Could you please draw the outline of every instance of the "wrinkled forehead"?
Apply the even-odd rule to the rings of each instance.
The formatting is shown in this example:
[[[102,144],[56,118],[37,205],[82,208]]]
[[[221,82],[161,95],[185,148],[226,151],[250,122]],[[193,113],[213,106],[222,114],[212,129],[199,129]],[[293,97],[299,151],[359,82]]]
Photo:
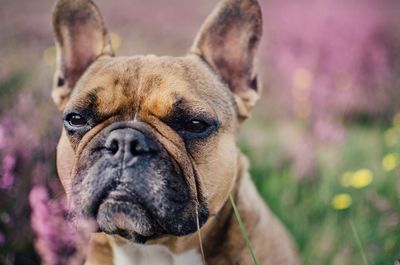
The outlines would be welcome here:
[[[182,108],[188,108],[221,116],[233,115],[234,100],[230,91],[208,67],[197,56],[175,57],[158,57],[152,55],[148,56],[120,57],[99,59],[91,66],[78,82],[65,110],[76,108],[94,108],[96,112],[105,115],[123,114],[130,115],[140,111],[145,111],[159,117],[165,116],[178,106]]]

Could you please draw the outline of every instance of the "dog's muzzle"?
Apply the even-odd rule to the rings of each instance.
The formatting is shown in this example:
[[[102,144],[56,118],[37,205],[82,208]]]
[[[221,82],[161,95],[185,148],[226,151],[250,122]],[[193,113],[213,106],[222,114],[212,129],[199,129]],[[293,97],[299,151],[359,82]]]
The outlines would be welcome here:
[[[201,225],[205,223],[208,216],[207,207],[199,205],[196,199],[190,192],[183,173],[176,161],[157,140],[150,130],[141,124],[119,123],[108,126],[103,130],[88,143],[79,160],[78,170],[72,186],[72,198],[76,209],[86,215],[93,216],[97,220],[100,230],[110,234],[117,234],[141,243],[148,239],[164,235],[184,235],[197,231],[197,220],[196,211]]]

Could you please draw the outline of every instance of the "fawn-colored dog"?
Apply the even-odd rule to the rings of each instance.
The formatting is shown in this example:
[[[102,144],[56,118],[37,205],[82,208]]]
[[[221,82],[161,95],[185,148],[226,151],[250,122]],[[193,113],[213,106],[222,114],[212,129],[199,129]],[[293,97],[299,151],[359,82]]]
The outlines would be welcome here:
[[[57,152],[57,169],[71,206],[77,213],[93,217],[97,222],[100,232],[93,234],[86,264],[176,264],[199,265],[204,257],[206,264],[252,264],[252,260],[234,214],[229,195],[234,198],[260,265],[299,264],[298,255],[286,231],[258,194],[248,174],[248,164],[236,145],[236,139],[240,125],[249,115],[258,97],[260,89],[253,60],[262,34],[262,19],[260,7],[256,0],[223,0],[206,20],[187,55],[182,57],[158,57],[153,55],[126,57],[114,57],[108,33],[101,15],[91,0],[59,0],[55,6],[53,21],[58,57],[58,63],[52,96],[63,115],[64,125]]]

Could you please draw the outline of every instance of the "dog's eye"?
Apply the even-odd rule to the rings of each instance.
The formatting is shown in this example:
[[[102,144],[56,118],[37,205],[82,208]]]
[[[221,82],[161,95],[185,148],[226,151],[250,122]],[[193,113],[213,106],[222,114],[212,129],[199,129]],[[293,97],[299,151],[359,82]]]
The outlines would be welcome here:
[[[209,124],[203,121],[199,120],[192,120],[188,122],[187,122],[184,127],[185,131],[187,131],[193,133],[201,133],[205,131],[209,126]]]
[[[87,125],[87,120],[80,115],[75,113],[72,113],[67,115],[65,120],[66,120],[68,124],[72,127],[78,128]]]

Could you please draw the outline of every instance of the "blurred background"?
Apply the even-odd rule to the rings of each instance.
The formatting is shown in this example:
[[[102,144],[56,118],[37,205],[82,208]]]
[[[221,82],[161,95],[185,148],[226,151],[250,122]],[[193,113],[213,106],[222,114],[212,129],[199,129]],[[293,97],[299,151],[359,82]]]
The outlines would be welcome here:
[[[273,210],[284,222],[292,234],[299,248],[304,264],[393,264],[400,254],[400,50],[400,2],[392,0],[261,0],[264,17],[264,38],[259,50],[260,73],[263,78],[263,94],[252,118],[248,120],[241,132],[240,145],[251,161],[251,173],[259,191]],[[62,193],[55,169],[55,149],[61,127],[61,117],[50,97],[55,58],[51,25],[52,0],[23,1],[19,0],[0,0],[0,264],[40,264],[39,254],[44,246],[52,247],[54,238],[59,238],[59,222],[50,219]],[[216,4],[216,0],[189,1],[185,0],[120,0],[116,1],[96,0],[108,24],[117,55],[152,54],[161,55],[183,55],[188,49],[200,25]],[[40,223],[34,223],[37,237],[32,230],[30,220],[32,210],[43,219]],[[52,249],[56,256],[60,249]]]

